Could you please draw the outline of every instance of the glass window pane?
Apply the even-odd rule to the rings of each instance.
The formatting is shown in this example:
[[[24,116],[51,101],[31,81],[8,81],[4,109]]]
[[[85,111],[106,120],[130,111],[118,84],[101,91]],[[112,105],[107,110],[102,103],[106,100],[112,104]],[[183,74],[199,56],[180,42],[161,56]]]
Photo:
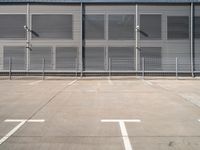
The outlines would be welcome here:
[[[134,15],[109,15],[109,26],[108,30],[109,34],[109,40],[133,40],[134,38],[135,31],[134,20]]]
[[[168,33],[168,38],[169,40],[178,39],[188,39],[189,37],[189,17],[185,16],[169,16],[167,17]]]
[[[141,15],[140,18],[140,38],[143,40],[160,40],[161,38],[161,15]]]
[[[26,24],[26,15],[0,15],[0,38],[25,38],[26,36],[26,32],[24,28],[24,27]]]
[[[104,15],[85,15],[85,39],[93,40],[93,39],[95,40],[100,39],[104,39]]]
[[[72,29],[73,31],[72,15],[62,15],[58,14],[60,15],[33,15],[32,18],[32,36],[34,39],[39,38],[51,38],[68,39],[72,39],[73,35],[71,34],[73,34]]]

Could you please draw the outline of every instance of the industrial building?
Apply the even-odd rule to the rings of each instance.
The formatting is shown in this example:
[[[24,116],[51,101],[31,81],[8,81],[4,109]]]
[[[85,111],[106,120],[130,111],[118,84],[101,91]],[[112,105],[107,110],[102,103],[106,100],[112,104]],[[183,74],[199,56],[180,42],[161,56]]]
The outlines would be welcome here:
[[[106,73],[110,72],[117,73],[139,73],[142,71],[158,73],[173,73],[177,71],[180,73],[186,73],[193,76],[200,72],[200,0],[0,0],[0,72],[3,73],[11,71],[21,73],[35,73],[43,71],[51,73],[64,73],[77,72],[82,74],[87,73]]]

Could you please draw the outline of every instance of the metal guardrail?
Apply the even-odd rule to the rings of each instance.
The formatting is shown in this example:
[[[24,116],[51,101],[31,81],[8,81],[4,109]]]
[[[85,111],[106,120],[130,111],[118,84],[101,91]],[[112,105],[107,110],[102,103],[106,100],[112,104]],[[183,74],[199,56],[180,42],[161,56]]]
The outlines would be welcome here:
[[[125,58],[109,57],[107,62],[108,62],[106,69],[102,73],[102,71],[95,70],[95,74],[103,74],[103,73],[108,75],[110,80],[114,75],[121,74],[123,74],[130,73],[132,77],[134,74],[137,75],[141,76],[142,80],[149,76],[156,74],[157,75],[163,76],[168,75],[173,76],[177,79],[184,74],[191,74],[190,65],[188,62],[190,62],[190,60],[188,60],[183,57],[177,57],[164,59],[148,57],[144,57],[140,58],[140,59],[137,65],[138,65],[138,72],[134,69],[136,61],[130,58]],[[50,73],[59,73],[63,73],[62,75],[66,76],[70,75],[66,73],[71,73],[72,78],[73,77],[77,77],[79,76],[81,72],[79,68],[79,59],[77,58],[73,58],[73,61],[70,61],[71,64],[67,64],[70,68],[65,67],[66,63],[65,61],[63,64],[59,64],[60,68],[58,69],[57,70],[56,66],[52,67],[48,59],[49,58],[41,57],[36,60],[40,60],[34,64],[29,63],[30,68],[26,70],[24,66],[28,65],[23,63],[16,64],[16,62],[21,62],[15,57],[10,57],[3,61],[7,63],[8,64],[4,66],[4,68],[0,70],[0,73],[3,73],[8,75],[10,80],[14,79],[13,77],[18,73],[24,73],[24,75],[28,76],[32,74],[37,74],[37,76],[41,76],[42,80],[45,80],[47,75],[48,77]],[[193,73],[197,74],[200,74],[200,71],[196,71]],[[83,72],[83,73],[87,74],[87,71]],[[24,71],[19,69],[24,68]],[[92,73],[92,70],[91,72],[88,73]],[[52,68],[54,69],[49,69]]]

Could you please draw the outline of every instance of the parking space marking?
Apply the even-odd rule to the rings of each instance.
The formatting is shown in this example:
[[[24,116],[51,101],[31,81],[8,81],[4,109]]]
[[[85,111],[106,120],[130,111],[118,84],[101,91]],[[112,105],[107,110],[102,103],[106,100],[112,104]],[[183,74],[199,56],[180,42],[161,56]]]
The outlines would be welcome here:
[[[152,82],[145,80],[142,81],[151,86],[154,84]]]
[[[77,80],[75,80],[71,81],[71,82],[67,84],[69,86],[75,83]]]
[[[32,119],[28,120],[24,119],[8,119],[4,121],[7,122],[18,122],[20,123],[16,126],[2,138],[0,140],[0,145],[3,143],[10,137],[21,127],[27,122],[39,123],[44,122],[46,121],[42,119],[36,120]]]
[[[34,85],[39,83],[43,81],[44,80],[40,80],[36,81],[29,83],[29,85]]]
[[[138,119],[128,120],[119,120],[113,119],[109,120],[109,119],[107,120],[101,120],[101,122],[108,123],[117,123],[115,122],[119,123],[120,129],[122,136],[124,144],[125,150],[133,150],[133,149],[130,142],[128,135],[127,128],[126,130],[125,122],[139,123],[142,121]]]

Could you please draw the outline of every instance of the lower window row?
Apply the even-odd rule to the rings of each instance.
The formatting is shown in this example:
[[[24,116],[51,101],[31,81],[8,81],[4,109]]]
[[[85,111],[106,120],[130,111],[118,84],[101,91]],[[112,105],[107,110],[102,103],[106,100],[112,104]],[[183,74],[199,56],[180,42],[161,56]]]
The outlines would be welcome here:
[[[42,70],[45,66],[45,70],[68,71],[72,71],[79,70],[79,55],[77,47],[57,47],[55,51],[50,47],[33,47],[28,55],[25,47],[21,47],[5,46],[3,52],[3,69],[8,71],[12,63],[12,70],[24,70],[28,67],[29,70]],[[85,47],[83,50],[83,69],[86,71],[134,71],[136,68],[136,57],[134,47],[109,47],[107,51],[104,47]],[[176,68],[176,57],[178,57],[180,62],[179,67],[180,70],[190,70],[190,53],[165,53],[161,47],[141,47],[138,56],[138,70],[160,71],[165,70],[174,71]]]

